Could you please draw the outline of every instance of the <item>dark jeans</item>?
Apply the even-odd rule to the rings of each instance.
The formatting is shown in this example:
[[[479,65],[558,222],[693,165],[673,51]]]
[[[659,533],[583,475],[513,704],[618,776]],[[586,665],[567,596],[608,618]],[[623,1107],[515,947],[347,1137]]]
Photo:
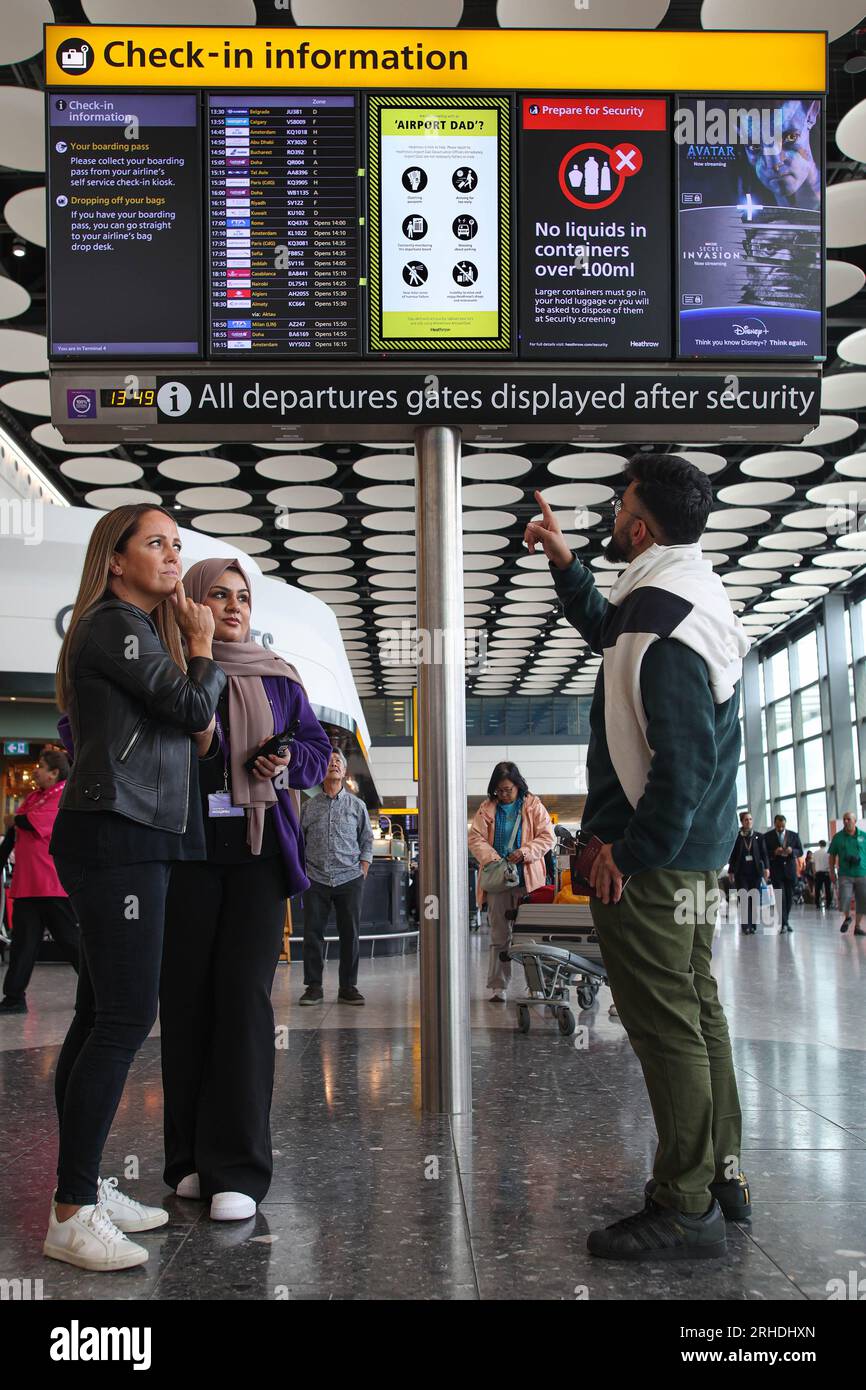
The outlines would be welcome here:
[[[820,907],[822,896],[824,896],[825,904],[828,909],[832,907],[832,886],[829,872],[825,871],[816,871],[814,879],[815,899],[815,905]]]
[[[74,1016],[59,1056],[55,1077],[55,1095],[60,1126],[57,1202],[84,1205],[95,1203],[101,1156],[135,1053],[147,1037],[156,1018],[166,896],[171,865],[166,862],[148,862],[97,867],[55,858],[56,869],[78,915],[81,932],[81,961]]]
[[[173,1189],[187,1175],[197,1171],[204,1199],[225,1191],[242,1192],[260,1203],[270,1187],[273,1165],[269,1119],[274,1077],[275,1049],[274,1017],[270,994],[282,942],[287,892],[282,858],[272,857],[236,864],[181,862],[173,866],[167,904],[160,1001],[165,1147],[165,1181]]]
[[[303,952],[305,985],[321,986],[323,977],[325,925],[333,902],[340,943],[339,988],[344,989],[356,986],[359,963],[359,923],[365,875],[361,874],[357,878],[333,887],[313,881],[303,895],[304,913],[304,929]]]
[[[39,948],[46,927],[66,959],[78,972],[79,950],[79,930],[75,913],[67,897],[23,897],[14,900],[12,937],[9,966],[4,981],[4,997],[12,1002],[22,1002],[36,962]]]

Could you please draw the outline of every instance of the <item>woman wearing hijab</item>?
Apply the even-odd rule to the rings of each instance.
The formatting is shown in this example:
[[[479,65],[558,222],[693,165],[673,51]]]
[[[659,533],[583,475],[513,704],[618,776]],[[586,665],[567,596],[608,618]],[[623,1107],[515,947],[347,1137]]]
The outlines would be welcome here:
[[[206,860],[175,865],[169,889],[160,999],[166,1150],[165,1181],[182,1197],[209,1200],[212,1220],[235,1220],[253,1216],[272,1179],[269,1117],[274,1075],[274,1018],[269,994],[282,944],[286,899],[308,888],[298,810],[298,789],[317,785],[324,777],[331,751],[330,741],[310,708],[300,676],[291,665],[250,639],[251,593],[248,577],[238,562],[219,558],[198,562],[185,574],[185,591],[214,613],[213,657],[228,679],[210,729],[198,737],[199,790],[205,827]],[[259,756],[249,773],[243,764],[274,735],[295,727],[287,756]]]

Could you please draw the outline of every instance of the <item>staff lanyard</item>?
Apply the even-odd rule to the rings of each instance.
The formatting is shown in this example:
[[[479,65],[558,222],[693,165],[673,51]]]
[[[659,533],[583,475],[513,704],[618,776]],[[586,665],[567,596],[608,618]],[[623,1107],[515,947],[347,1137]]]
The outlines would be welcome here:
[[[227,737],[224,731],[218,710],[215,710],[215,725],[218,739],[224,762],[224,780],[223,791],[228,794],[229,788],[229,775],[228,771],[229,765],[229,745]]]

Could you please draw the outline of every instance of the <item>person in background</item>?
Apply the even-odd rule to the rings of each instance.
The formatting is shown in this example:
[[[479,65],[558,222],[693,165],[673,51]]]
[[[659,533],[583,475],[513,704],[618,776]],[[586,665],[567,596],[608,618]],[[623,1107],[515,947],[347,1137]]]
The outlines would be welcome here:
[[[183,577],[186,594],[212,612],[214,619],[213,657],[228,679],[217,705],[214,727],[197,736],[199,795],[207,858],[174,863],[167,901],[160,998],[166,1182],[180,1197],[208,1201],[211,1220],[241,1220],[252,1217],[270,1187],[273,1165],[269,1126],[275,1063],[273,1010],[270,995],[283,938],[287,899],[308,888],[296,790],[319,783],[327,766],[331,742],[312,711],[296,669],[250,638],[251,594],[249,578],[239,562],[221,558],[196,562]],[[271,738],[295,725],[295,737],[286,754],[260,756],[249,774],[244,761]]]
[[[212,659],[213,614],[206,607],[187,600],[181,581],[181,541],[173,515],[150,502],[122,506],[100,516],[89,539],[79,588],[58,662],[57,701],[72,762],[49,846],[58,874],[76,912],[81,930],[81,961],[74,1016],[56,1064],[55,1091],[60,1133],[57,1187],[43,1249],[46,1256],[94,1271],[118,1270],[145,1263],[149,1252],[125,1234],[155,1229],[169,1220],[165,1208],[145,1206],[118,1190],[117,1179],[100,1177],[101,1156],[135,1055],[156,1021],[166,899],[172,861],[190,853],[205,856],[195,775],[193,734],[209,727],[226,677]],[[184,831],[195,818],[200,828],[196,845],[188,847]]]
[[[752,814],[745,810],[740,815],[741,828],[729,857],[729,868],[738,896],[739,917],[743,934],[755,934],[757,926],[755,909],[760,900],[761,887],[769,878],[770,872],[769,863],[762,835],[754,831]]]
[[[66,751],[46,748],[40,756],[35,774],[36,788],[19,804],[14,820],[15,863],[11,890],[15,904],[9,967],[4,980],[4,997],[0,1007],[0,1014],[27,1013],[26,992],[46,928],[77,974],[79,967],[79,930],[76,916],[58,876],[49,851],[49,844],[69,769]]]
[[[807,850],[804,863],[803,872],[803,877],[805,881],[806,901],[814,904],[815,898],[815,886],[814,882],[815,876],[813,853],[811,850]]]
[[[303,961],[305,989],[298,1003],[309,1007],[323,1002],[324,936],[330,909],[334,904],[340,943],[338,1002],[362,1006],[366,1001],[356,986],[360,955],[360,920],[363,889],[372,858],[372,829],[365,804],[344,787],[348,764],[339,749],[333,749],[322,785],[322,794],[306,800],[300,817],[305,840],[307,871],[310,882],[303,895],[304,915]]]
[[[823,906],[828,909],[832,907],[832,882],[830,872],[830,862],[826,839],[822,839],[813,854],[815,905],[819,907]]]
[[[846,933],[850,925],[850,904],[853,896],[855,907],[855,936],[866,936],[861,925],[866,908],[866,833],[858,828],[855,813],[848,811],[843,815],[843,828],[834,835],[828,847],[831,870],[835,878],[838,869],[838,907],[846,914],[839,932]]]
[[[512,971],[511,961],[499,959],[510,943],[512,924],[506,915],[525,894],[546,885],[546,856],[555,843],[555,834],[550,816],[540,799],[530,792],[526,782],[513,762],[503,760],[494,767],[488,787],[487,799],[481,803],[469,827],[468,848],[481,867],[504,857],[517,866],[518,887],[487,895],[482,888],[479,874],[476,895],[479,906],[486,903],[490,928],[490,946],[487,988],[492,991],[490,1002],[506,1002]],[[516,827],[513,848],[507,851]]]
[[[739,1168],[741,1113],[728,1028],[712,969],[712,944],[718,909],[718,875],[730,851],[740,745],[739,686],[749,641],[722,583],[702,553],[700,542],[714,498],[707,476],[683,457],[638,452],[624,469],[624,492],[613,503],[613,525],[605,557],[625,566],[608,594],[598,590],[592,570],[573,553],[544,495],[534,493],[542,513],[524,531],[528,552],[542,546],[566,619],[603,659],[591,706],[583,833],[600,841],[590,872],[591,908],[615,1004],[642,1068],[658,1133],[658,1147],[642,1210],[588,1235],[589,1253],[604,1258],[647,1261],[720,1257],[727,1249],[725,1219],[744,1220],[751,1211],[748,1183]]]
[[[798,875],[798,860],[805,853],[798,832],[786,829],[786,818],[780,814],[774,818],[774,828],[765,832],[764,839],[770,866],[770,877],[781,912],[780,934],[792,932],[789,916],[793,900],[794,888]]]

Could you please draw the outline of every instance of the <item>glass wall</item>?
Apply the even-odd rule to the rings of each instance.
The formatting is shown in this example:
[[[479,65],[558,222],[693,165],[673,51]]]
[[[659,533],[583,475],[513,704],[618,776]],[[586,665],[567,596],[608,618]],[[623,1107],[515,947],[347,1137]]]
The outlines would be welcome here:
[[[765,810],[769,821],[780,812],[800,834],[805,846],[815,846],[820,839],[827,839],[830,819],[840,821],[844,810],[853,808],[861,819],[861,766],[866,758],[866,597],[847,596],[843,628],[827,626],[830,620],[824,601],[815,608],[804,625],[793,628],[784,647],[772,639],[760,650],[760,715],[761,751],[749,750],[759,779],[762,768],[767,805],[758,809],[759,818]],[[738,809],[747,809],[746,753],[737,780]],[[832,707],[837,727],[842,710],[842,733],[831,721],[830,671],[834,680]],[[851,806],[837,805],[837,785],[840,798],[853,801]],[[844,640],[844,662],[833,659],[836,646],[839,658]],[[828,631],[839,634],[837,640],[828,642]]]

